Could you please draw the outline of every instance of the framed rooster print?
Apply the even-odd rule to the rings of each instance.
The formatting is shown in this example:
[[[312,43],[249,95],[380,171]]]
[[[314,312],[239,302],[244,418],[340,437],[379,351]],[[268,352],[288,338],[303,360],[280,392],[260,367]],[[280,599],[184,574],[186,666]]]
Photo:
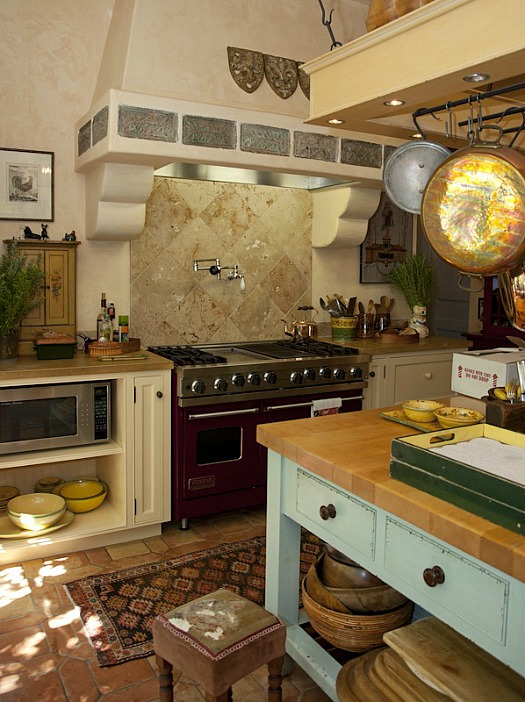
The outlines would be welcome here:
[[[48,222],[54,220],[54,152],[18,150],[0,147],[0,220],[19,220]]]

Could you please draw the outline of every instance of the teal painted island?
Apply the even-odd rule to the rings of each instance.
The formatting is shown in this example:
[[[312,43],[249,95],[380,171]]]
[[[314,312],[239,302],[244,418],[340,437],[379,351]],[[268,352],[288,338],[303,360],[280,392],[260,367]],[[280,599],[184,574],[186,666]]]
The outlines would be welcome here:
[[[364,411],[258,426],[258,441],[269,449],[268,476],[266,607],[283,618],[288,626],[287,651],[326,692],[333,700],[337,700],[335,681],[341,665],[300,627],[306,616],[299,608],[299,571],[300,529],[304,527],[353,559],[414,601],[419,607],[443,621],[520,674],[525,677],[525,537],[519,535],[390,477],[389,468],[392,439],[418,432],[380,417],[381,410]],[[445,573],[444,582],[429,586],[423,578],[423,570],[437,566]],[[326,505],[333,505],[334,510],[321,510]]]

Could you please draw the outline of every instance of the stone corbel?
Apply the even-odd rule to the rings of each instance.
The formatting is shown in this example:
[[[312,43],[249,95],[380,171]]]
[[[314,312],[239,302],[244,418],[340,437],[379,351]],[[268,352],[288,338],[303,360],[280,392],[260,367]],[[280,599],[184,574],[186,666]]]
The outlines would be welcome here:
[[[366,237],[369,221],[376,211],[379,204],[381,193],[380,189],[366,188],[354,186],[338,186],[312,192],[313,201],[312,246],[316,248],[354,248],[360,246]]]
[[[130,240],[139,236],[143,229],[145,221],[146,203],[151,193],[153,185],[154,168],[149,166],[109,163],[95,165],[86,175],[86,222],[88,227],[85,238],[103,240]]]

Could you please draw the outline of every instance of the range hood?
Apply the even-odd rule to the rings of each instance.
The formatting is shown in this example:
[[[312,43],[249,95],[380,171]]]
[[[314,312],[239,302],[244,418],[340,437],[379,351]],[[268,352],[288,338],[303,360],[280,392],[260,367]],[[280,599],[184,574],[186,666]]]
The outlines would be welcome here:
[[[525,5],[522,0],[505,0],[504,4],[490,0],[432,0],[434,1],[353,41],[302,66],[310,76],[311,93],[309,125],[326,125],[330,119],[341,120],[340,129],[404,139],[408,139],[416,132],[411,113],[423,107],[427,108],[471,95],[474,102],[477,94],[503,84],[522,82],[525,63]],[[454,111],[454,139],[446,136],[447,113],[418,120],[426,136],[449,147],[465,146],[467,127],[459,128],[457,123],[467,118],[467,112]],[[525,91],[483,101],[483,110],[487,112],[503,111],[508,107],[525,104]],[[466,82],[463,77],[473,73],[487,74],[487,78],[478,83]],[[393,99],[403,100],[404,104],[398,107],[387,107],[384,103]],[[520,135],[515,145],[525,144],[525,135]],[[514,124],[522,122],[519,114],[513,118]]]

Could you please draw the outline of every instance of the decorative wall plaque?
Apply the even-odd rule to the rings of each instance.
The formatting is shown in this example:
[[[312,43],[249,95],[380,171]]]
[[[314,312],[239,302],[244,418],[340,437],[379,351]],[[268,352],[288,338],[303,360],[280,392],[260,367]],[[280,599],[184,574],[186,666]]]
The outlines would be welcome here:
[[[237,85],[247,93],[253,93],[260,85],[264,76],[264,61],[262,53],[234,47],[227,47],[229,67],[232,76]]]
[[[297,62],[293,60],[269,55],[264,55],[264,64],[265,76],[271,87],[277,95],[283,99],[287,99],[295,92],[298,82],[298,75]]]
[[[297,62],[298,78],[299,84],[302,91],[309,101],[310,98],[310,76],[301,68],[302,62]]]
[[[229,69],[234,80],[239,87],[246,92],[251,93],[257,89],[265,76],[273,91],[283,99],[289,98],[296,90],[298,82],[306,98],[310,99],[310,78],[300,67],[304,62],[291,59],[264,54],[260,52],[234,47],[227,47]]]

